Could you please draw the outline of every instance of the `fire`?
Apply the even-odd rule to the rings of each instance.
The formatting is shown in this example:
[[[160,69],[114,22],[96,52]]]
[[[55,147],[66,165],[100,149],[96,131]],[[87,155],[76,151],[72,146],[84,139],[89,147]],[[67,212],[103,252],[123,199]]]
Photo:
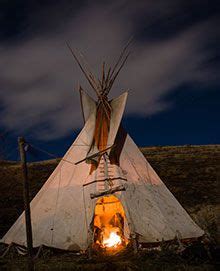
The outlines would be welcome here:
[[[126,231],[126,220],[123,207],[120,202],[119,199],[112,195],[106,196],[99,199],[96,204],[94,216],[93,221],[93,247],[98,250],[100,249],[106,252],[117,252],[124,249],[127,245],[128,241],[125,234],[129,234]]]
[[[103,246],[106,247],[110,248],[115,247],[116,247],[122,243],[121,237],[116,233],[114,232],[110,232],[109,237],[109,238],[103,240]]]

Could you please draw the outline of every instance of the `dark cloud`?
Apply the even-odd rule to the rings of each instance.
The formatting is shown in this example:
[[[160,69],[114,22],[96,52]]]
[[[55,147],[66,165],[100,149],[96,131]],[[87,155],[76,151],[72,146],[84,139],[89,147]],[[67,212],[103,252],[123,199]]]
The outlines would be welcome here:
[[[81,124],[81,113],[77,89],[79,82],[87,90],[88,86],[66,47],[66,40],[75,48],[82,50],[95,73],[99,74],[103,58],[110,64],[114,62],[120,51],[130,37],[134,35],[134,41],[131,48],[133,53],[113,89],[112,95],[116,96],[124,90],[130,90],[127,110],[127,114],[146,115],[151,115],[166,109],[173,105],[168,101],[161,98],[175,88],[187,83],[201,85],[218,83],[217,72],[217,66],[213,64],[216,58],[216,46],[218,36],[216,10],[205,13],[206,6],[202,8],[203,15],[192,18],[196,11],[197,0],[187,6],[184,1],[136,1],[113,1],[107,4],[100,1],[95,1],[90,4],[86,1],[80,3],[73,1],[64,1],[60,4],[51,5],[52,1],[31,1],[24,5],[19,6],[22,1],[16,1],[15,11],[16,15],[11,27],[5,28],[11,33],[4,32],[0,49],[0,98],[2,106],[0,124],[9,129],[19,131],[29,131],[42,138],[58,138],[65,135],[73,129],[77,129]],[[12,27],[18,21],[17,29]],[[185,17],[187,22],[183,23]]]

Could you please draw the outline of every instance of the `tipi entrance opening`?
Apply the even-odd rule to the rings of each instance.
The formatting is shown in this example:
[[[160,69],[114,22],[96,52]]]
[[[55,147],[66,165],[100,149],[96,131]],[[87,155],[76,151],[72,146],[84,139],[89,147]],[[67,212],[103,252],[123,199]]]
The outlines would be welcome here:
[[[122,205],[118,198],[112,195],[108,195],[110,196],[105,196],[97,200],[95,208],[93,224],[94,242],[94,248],[100,248],[108,250],[118,250],[122,249],[126,246],[128,242],[127,235],[128,228],[127,227],[127,223],[123,206]]]

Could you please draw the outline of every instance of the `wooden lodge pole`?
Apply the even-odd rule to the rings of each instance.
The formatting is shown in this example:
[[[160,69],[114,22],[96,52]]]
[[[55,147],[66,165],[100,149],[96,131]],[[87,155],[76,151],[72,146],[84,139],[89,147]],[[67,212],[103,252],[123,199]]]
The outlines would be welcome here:
[[[33,244],[32,231],[31,220],[30,203],[29,188],[26,159],[25,145],[25,141],[23,137],[19,137],[18,140],[20,154],[22,171],[23,177],[23,193],[24,205],[25,213],[26,233],[27,244],[28,258],[28,270],[34,270],[33,253]]]

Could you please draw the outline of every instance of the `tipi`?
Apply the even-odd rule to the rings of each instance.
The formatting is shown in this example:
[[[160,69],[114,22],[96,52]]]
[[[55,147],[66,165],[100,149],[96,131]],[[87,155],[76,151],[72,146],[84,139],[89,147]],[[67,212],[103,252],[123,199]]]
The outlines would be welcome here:
[[[31,214],[33,234],[33,244],[35,248],[41,245],[67,250],[76,251],[85,250],[92,245],[103,247],[111,247],[124,246],[133,239],[140,244],[155,243],[173,239],[177,236],[181,239],[200,237],[205,233],[197,226],[160,179],[133,141],[123,128],[121,122],[127,98],[127,92],[114,99],[109,101],[107,96],[118,74],[127,58],[124,50],[112,70],[105,71],[104,64],[101,80],[96,79],[81,62],[72,50],[72,53],[99,98],[95,101],[80,88],[81,102],[85,124],[82,130],[52,174],[32,201],[31,206]],[[13,243],[26,246],[25,218],[23,213],[5,235],[1,241],[8,244]]]

